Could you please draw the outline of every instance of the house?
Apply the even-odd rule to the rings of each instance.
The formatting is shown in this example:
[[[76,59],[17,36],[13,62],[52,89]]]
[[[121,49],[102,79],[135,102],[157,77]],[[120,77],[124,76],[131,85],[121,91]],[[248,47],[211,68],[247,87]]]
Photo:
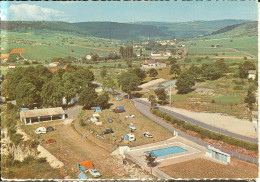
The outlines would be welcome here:
[[[52,73],[59,71],[57,70],[59,69],[54,68],[50,70]]]
[[[166,67],[166,64],[161,62],[160,60],[145,60],[147,61],[143,62],[141,68],[145,69],[156,68],[162,68]]]
[[[10,69],[14,69],[15,67],[15,65],[11,63],[8,67]]]
[[[65,113],[62,107],[58,107],[54,108],[37,109],[31,110],[21,110],[20,115],[20,119],[22,123],[23,121],[25,125],[29,124],[38,123],[45,121],[49,121],[65,119]]]
[[[151,56],[154,57],[158,57],[159,56],[164,57],[171,56],[172,55],[171,51],[167,50],[165,51],[155,51],[151,52]]]
[[[229,164],[230,162],[230,154],[225,153],[216,148],[215,148],[212,146],[208,145],[206,151],[206,156],[214,159],[226,164]]]
[[[4,63],[8,60],[9,54],[1,54],[0,59],[2,63]]]
[[[90,55],[86,55],[86,58],[87,60],[91,60],[92,56]]]
[[[56,67],[61,63],[57,62],[53,62],[49,64],[49,67]]]
[[[250,78],[254,80],[255,80],[256,76],[256,70],[248,70],[248,79],[250,79]]]

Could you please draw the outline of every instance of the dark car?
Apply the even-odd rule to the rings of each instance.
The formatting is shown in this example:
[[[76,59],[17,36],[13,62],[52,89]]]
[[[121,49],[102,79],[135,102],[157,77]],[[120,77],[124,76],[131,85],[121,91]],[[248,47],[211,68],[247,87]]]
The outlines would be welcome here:
[[[50,132],[55,130],[54,127],[49,126],[48,128],[47,126],[47,132]]]
[[[110,128],[105,129],[107,130],[102,131],[102,135],[113,133],[114,133],[112,129]]]
[[[110,124],[111,123],[113,122],[112,118],[108,118],[107,120]]]

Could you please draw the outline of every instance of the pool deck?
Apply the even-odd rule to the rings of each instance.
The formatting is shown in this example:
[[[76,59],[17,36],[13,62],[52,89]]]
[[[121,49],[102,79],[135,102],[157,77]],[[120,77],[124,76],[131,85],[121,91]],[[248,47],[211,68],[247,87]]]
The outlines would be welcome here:
[[[156,158],[156,161],[158,164],[156,168],[178,163],[197,158],[202,157],[204,157],[206,153],[206,149],[196,144],[178,136],[177,136],[161,142],[158,142],[141,146],[133,147],[130,151],[126,152],[125,153],[126,157],[133,160],[137,163],[143,167],[147,167],[147,164],[145,160],[145,152],[149,151],[154,150],[171,147],[176,146],[178,146],[188,151],[184,152],[178,153],[177,154],[173,154]]]

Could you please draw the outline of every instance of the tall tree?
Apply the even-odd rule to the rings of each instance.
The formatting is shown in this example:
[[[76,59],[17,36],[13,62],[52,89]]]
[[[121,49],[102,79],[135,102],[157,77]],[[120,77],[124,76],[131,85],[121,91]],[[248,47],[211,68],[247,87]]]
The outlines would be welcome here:
[[[246,97],[244,101],[244,102],[248,104],[250,110],[254,109],[253,108],[253,104],[257,101],[256,100],[255,94],[251,91],[249,89]]]
[[[107,76],[107,69],[106,68],[102,68],[101,73],[100,74],[103,79]]]
[[[122,90],[123,91],[125,92],[128,93],[128,99],[130,94],[130,92],[135,90],[140,83],[140,80],[138,76],[132,73],[128,72],[123,72],[119,75],[118,80],[119,87],[120,85]]]
[[[156,97],[153,95],[149,95],[148,101],[149,100],[150,101],[151,107],[153,107],[157,105]]]
[[[96,103],[95,103],[98,96],[98,95],[92,87],[87,87],[85,88],[84,88],[82,92],[79,95],[79,101],[78,99],[79,104],[83,105],[85,108],[89,108],[93,106],[96,106]]]
[[[99,95],[96,100],[95,103],[96,105],[102,107],[103,108],[107,108],[108,107],[109,95],[106,93],[102,93],[104,94]]]
[[[188,71],[185,71],[181,73],[176,82],[176,86],[177,86],[178,93],[183,94],[189,93],[191,90],[192,86],[196,85],[195,84],[195,80],[192,74],[189,74]]]
[[[147,163],[147,166],[150,167],[151,171],[151,175],[152,173],[152,168],[156,166],[156,161],[155,163],[156,158],[153,153],[150,153],[146,155],[146,159],[145,159]]]
[[[154,77],[158,75],[158,73],[156,69],[152,68],[149,70],[149,72],[150,76],[149,74],[150,77]]]
[[[45,83],[43,86],[41,93],[41,97],[43,102],[43,105],[47,106],[51,106],[55,107],[63,105],[62,104],[62,100],[64,96],[64,90],[62,82],[62,79],[57,75],[55,75],[50,81]]]
[[[155,91],[155,93],[159,99],[160,100],[162,101],[162,105],[165,103],[163,102],[167,100],[167,94],[164,88],[157,88]]]
[[[174,76],[176,80],[177,74],[179,75],[181,71],[180,66],[176,64],[174,64],[171,66],[170,73],[170,74],[174,74],[176,76]]]
[[[113,93],[116,87],[116,83],[114,79],[112,78],[114,77],[108,76],[105,80],[104,78],[103,84],[104,88],[107,88],[112,90],[112,94]]]
[[[142,81],[146,78],[146,72],[140,68],[137,68],[130,70],[130,72],[138,76],[141,82]]]

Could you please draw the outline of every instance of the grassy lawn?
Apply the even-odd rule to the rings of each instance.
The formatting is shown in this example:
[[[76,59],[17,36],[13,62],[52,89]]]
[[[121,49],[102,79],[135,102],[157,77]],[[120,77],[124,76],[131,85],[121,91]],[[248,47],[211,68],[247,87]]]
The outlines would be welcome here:
[[[104,141],[101,143],[109,144],[110,148],[113,149],[118,145],[127,145],[120,139],[126,134],[131,132],[129,127],[129,123],[133,123],[137,129],[133,132],[136,138],[136,141],[129,144],[130,147],[147,144],[149,143],[161,141],[166,139],[172,137],[172,134],[167,130],[150,120],[140,113],[136,109],[131,101],[124,99],[121,101],[116,101],[114,96],[110,102],[115,106],[120,106],[120,105],[124,106],[126,112],[122,113],[116,114],[112,112],[108,109],[103,110],[100,114],[100,119],[103,123],[100,127],[90,122],[88,122],[86,127],[81,127],[80,130],[83,134],[84,133],[91,130],[94,131],[94,135],[97,134],[101,134],[101,132],[107,128],[112,128],[115,133],[104,135],[104,139],[99,138],[99,140]],[[89,120],[87,119],[93,115],[93,111],[87,110],[83,110],[82,113],[84,121]],[[148,131],[153,134],[153,138],[147,138],[142,135],[142,133]],[[128,114],[133,114],[137,117],[127,119],[124,117]],[[113,119],[113,123],[106,122],[108,117]]]
[[[227,165],[222,164],[214,162],[210,160],[202,159],[204,158],[198,158],[200,159],[196,159],[176,164],[167,166],[161,168],[161,170],[169,175],[174,178],[257,178],[258,174],[258,166],[254,164],[252,164],[232,158],[231,159],[231,164]]]
[[[201,93],[194,91],[187,94],[172,94],[173,101],[172,106],[175,107],[191,110],[199,112],[205,111],[209,112],[226,114],[240,118],[249,118],[250,114],[248,110],[247,106],[244,102],[244,99],[247,93],[248,88],[254,84],[249,83],[247,79],[242,79],[234,78],[226,76],[217,80],[211,81],[207,81],[200,83],[196,84],[195,88],[202,88],[211,89],[214,91],[207,93]]]

